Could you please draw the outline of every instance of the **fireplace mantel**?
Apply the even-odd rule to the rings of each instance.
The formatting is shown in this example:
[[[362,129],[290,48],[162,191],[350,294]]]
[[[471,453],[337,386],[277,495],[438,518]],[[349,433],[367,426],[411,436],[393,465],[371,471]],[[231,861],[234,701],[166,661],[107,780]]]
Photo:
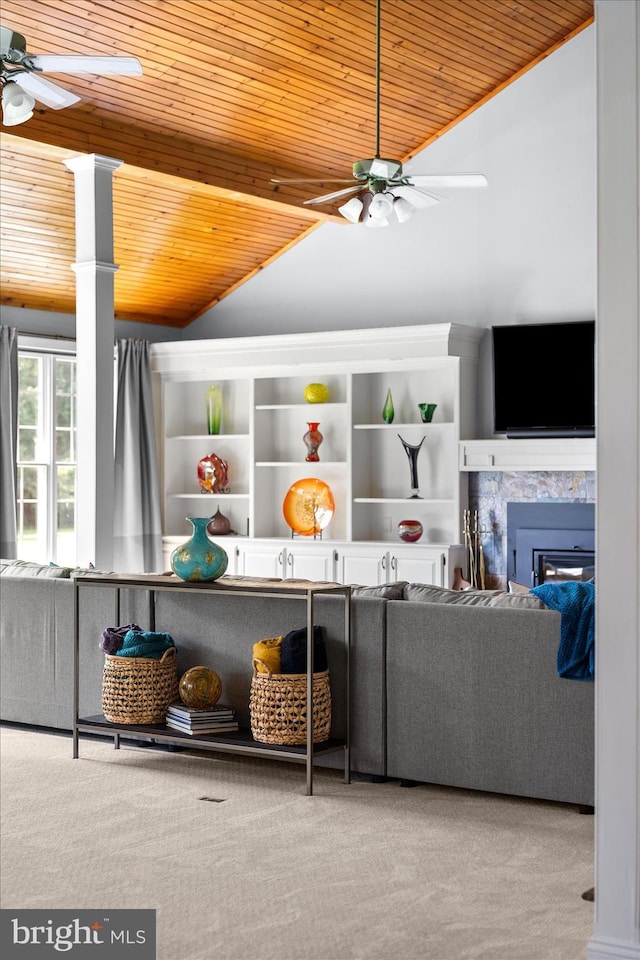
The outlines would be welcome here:
[[[596,471],[596,442],[594,438],[540,439],[511,439],[497,438],[482,440],[464,440],[459,443],[459,470],[467,472],[494,471]]]

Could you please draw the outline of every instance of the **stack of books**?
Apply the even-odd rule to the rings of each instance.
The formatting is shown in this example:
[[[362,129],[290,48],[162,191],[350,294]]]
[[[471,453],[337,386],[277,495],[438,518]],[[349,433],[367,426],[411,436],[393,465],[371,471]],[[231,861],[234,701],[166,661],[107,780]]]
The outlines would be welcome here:
[[[167,727],[192,735],[204,734],[208,735],[212,734],[237,731],[239,727],[233,709],[225,705],[217,705],[207,708],[193,708],[180,703],[174,703],[168,707],[166,719]]]

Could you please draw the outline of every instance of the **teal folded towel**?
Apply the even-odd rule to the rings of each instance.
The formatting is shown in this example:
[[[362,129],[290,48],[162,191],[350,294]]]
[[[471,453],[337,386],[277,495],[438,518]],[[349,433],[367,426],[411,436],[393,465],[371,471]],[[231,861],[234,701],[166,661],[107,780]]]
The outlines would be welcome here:
[[[121,647],[114,655],[122,657],[135,657],[160,659],[166,650],[176,645],[169,633],[161,633],[131,629],[126,633]]]

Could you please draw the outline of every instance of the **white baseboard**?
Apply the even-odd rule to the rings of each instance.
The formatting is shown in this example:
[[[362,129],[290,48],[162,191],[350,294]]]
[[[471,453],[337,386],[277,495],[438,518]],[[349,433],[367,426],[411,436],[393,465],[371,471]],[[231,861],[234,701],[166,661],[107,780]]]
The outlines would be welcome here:
[[[587,945],[586,960],[640,960],[640,943],[635,943],[607,938],[592,937]]]

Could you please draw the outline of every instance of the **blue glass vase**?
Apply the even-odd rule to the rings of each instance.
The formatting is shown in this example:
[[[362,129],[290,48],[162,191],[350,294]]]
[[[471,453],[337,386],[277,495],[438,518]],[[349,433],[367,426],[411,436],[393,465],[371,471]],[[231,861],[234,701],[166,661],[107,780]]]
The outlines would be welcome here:
[[[210,517],[204,518],[187,518],[192,525],[193,531],[191,538],[172,552],[170,560],[171,567],[174,573],[184,581],[209,581],[217,579],[225,573],[228,563],[227,553],[207,536],[207,526],[210,521]]]

